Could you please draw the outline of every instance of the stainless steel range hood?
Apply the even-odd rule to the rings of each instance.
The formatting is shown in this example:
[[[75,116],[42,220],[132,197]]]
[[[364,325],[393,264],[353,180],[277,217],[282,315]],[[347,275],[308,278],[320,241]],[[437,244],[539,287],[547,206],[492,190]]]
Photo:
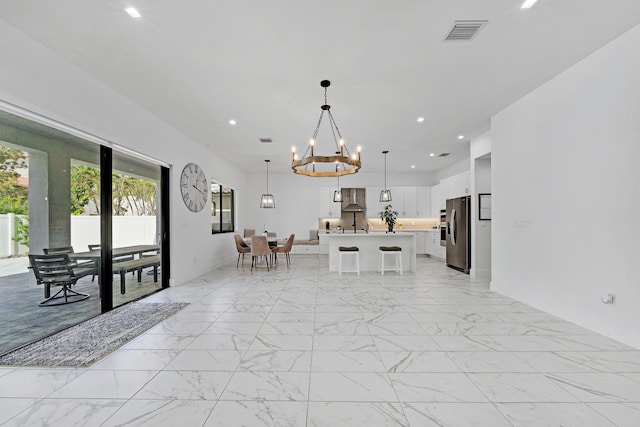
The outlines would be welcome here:
[[[344,212],[363,212],[366,210],[357,203],[357,188],[352,188],[350,189],[343,189],[343,192],[347,192],[349,204],[343,207],[342,210]]]

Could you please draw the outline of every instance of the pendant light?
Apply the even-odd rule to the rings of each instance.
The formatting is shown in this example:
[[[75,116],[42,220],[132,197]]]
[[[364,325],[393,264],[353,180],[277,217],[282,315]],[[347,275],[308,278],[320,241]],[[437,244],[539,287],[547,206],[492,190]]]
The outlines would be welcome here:
[[[267,192],[263,194],[262,195],[261,197],[260,208],[275,208],[275,202],[274,197],[273,195],[269,193],[268,183],[269,175],[269,164],[270,160],[265,160],[267,167]]]
[[[388,152],[388,150],[382,151],[385,157],[385,161],[384,184],[384,189],[380,192],[380,196],[379,201],[382,202],[388,202],[392,201],[391,193],[389,189],[387,188],[386,175],[386,156]]]
[[[337,188],[335,192],[334,190],[333,202],[342,202],[343,200],[339,179],[340,179],[340,175],[338,173],[337,178]],[[336,162],[336,172],[338,172],[339,166],[338,162]]]

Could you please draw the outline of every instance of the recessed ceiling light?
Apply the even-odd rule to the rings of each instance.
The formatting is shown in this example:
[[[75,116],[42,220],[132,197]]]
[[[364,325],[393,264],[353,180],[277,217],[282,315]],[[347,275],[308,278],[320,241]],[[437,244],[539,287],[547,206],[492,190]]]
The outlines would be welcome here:
[[[430,153],[429,155],[430,157],[434,157],[435,155],[435,153]]]
[[[233,126],[236,125],[237,122],[235,121],[237,120],[231,119],[229,120],[229,124]]]
[[[458,138],[460,140],[464,139],[464,135],[459,135]]]
[[[411,168],[415,168],[415,165],[411,165]]]
[[[128,7],[130,8],[126,8],[125,10],[131,17],[136,18],[140,18],[141,16],[139,12],[134,8],[132,7]]]
[[[422,123],[420,122],[424,122],[425,118],[423,117],[418,117],[417,120],[417,122]]]
[[[523,9],[527,9],[532,7],[537,1],[538,0],[525,0],[521,7]]]

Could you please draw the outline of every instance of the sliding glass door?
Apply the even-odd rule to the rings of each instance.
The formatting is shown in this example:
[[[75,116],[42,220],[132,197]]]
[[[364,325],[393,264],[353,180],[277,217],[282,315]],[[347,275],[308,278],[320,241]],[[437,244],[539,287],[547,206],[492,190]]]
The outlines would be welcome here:
[[[0,112],[0,290],[3,294],[0,305],[0,354],[81,322],[113,308],[168,286],[168,202],[168,169],[127,153],[123,153],[5,112]],[[37,273],[27,256],[47,253],[59,252],[80,277],[79,265],[83,267],[82,275],[71,287],[74,291],[89,295],[87,299],[71,303],[64,299],[47,300],[62,288],[57,286],[48,287],[38,282]]]

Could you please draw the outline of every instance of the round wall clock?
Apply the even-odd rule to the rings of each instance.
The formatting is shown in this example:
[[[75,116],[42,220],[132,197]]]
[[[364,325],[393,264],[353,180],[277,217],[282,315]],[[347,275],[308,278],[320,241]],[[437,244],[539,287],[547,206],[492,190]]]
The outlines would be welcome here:
[[[193,163],[188,163],[182,171],[180,178],[180,188],[183,201],[186,207],[193,212],[200,212],[204,207],[208,198],[208,194],[210,191],[206,177],[201,167]]]

